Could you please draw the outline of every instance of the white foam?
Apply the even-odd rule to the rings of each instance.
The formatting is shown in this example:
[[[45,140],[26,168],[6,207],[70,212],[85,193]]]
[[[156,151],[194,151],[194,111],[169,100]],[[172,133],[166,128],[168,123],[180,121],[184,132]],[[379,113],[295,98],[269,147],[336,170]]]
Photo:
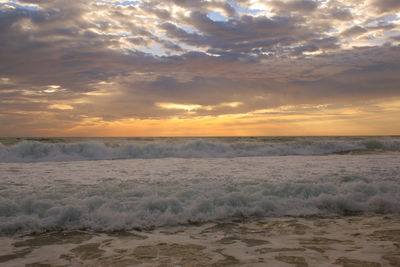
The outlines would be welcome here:
[[[327,214],[348,214],[360,212],[393,213],[400,213],[400,155],[384,155],[347,155],[225,158],[187,159],[174,158],[62,162],[20,163],[0,163],[1,182],[0,211],[0,233],[8,233],[77,228],[103,229],[130,229],[136,227],[148,227],[237,217]]]
[[[231,143],[212,141],[198,140],[181,143],[157,143],[157,142],[145,144],[133,143],[116,143],[109,145],[102,142],[55,143],[44,143],[36,141],[24,141],[10,146],[0,145],[0,162],[28,162],[51,161],[68,161],[91,160],[142,158],[165,158],[169,157],[186,158],[231,157],[270,156],[295,155],[314,155],[327,154],[360,150],[383,150],[387,149],[400,151],[400,140],[378,141],[299,141],[268,143],[262,142],[235,142]]]

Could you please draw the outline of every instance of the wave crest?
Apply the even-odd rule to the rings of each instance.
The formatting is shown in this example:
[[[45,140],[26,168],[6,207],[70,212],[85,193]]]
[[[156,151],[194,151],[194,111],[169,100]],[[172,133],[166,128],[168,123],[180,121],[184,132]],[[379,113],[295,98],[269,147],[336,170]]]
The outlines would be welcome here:
[[[234,143],[218,142],[210,142],[202,140],[196,140],[184,143],[150,143],[146,144],[130,143],[113,144],[109,145],[103,142],[56,143],[46,143],[35,141],[24,141],[10,146],[0,145],[0,162],[25,162],[48,161],[68,161],[91,160],[125,159],[134,158],[167,158],[171,157],[180,158],[212,158],[266,156],[305,155],[314,155],[338,153],[365,150],[391,150],[400,151],[400,141],[377,141],[373,140],[367,141],[302,141],[278,143],[261,143],[239,142]]]

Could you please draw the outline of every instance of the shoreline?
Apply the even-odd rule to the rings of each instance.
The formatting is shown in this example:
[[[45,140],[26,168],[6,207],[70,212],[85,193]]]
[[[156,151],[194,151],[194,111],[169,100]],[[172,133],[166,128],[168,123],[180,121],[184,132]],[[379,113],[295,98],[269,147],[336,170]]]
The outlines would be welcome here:
[[[400,266],[400,214],[363,214],[358,216],[328,217],[312,216],[253,219],[242,221],[230,221],[160,227],[146,231],[127,230],[110,232],[71,230],[25,235],[0,236],[0,265],[5,266],[40,266],[82,266],[242,266],[318,266]]]

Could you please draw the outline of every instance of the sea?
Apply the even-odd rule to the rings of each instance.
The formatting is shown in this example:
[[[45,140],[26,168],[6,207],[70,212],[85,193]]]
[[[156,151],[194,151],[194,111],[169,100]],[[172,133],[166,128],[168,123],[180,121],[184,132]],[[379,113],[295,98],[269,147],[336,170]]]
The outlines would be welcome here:
[[[350,137],[195,137],[119,138],[0,138],[0,235],[26,234],[75,229],[99,231],[143,229],[218,221],[247,220],[272,217],[343,216],[362,214],[395,214],[400,212],[400,136],[354,136]]]

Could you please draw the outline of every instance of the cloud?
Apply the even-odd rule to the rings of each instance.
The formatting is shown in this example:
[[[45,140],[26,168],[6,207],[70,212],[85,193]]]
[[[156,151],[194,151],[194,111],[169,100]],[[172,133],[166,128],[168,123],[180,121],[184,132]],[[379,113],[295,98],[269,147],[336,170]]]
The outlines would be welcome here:
[[[367,32],[368,32],[365,28],[358,26],[354,26],[348,29],[347,29],[341,33],[343,36],[348,37],[352,37],[361,35]]]
[[[353,17],[351,13],[348,9],[334,8],[329,11],[329,12],[332,17],[333,18],[339,20],[348,21],[352,19],[353,19]]]
[[[398,10],[400,10],[400,2],[396,0],[371,0],[370,2],[372,7],[379,13],[394,12]]]
[[[272,48],[279,45],[288,45],[300,40],[315,36],[315,29],[309,29],[305,27],[298,26],[298,20],[294,17],[275,17],[271,18],[261,17],[243,16],[239,19],[232,19],[226,22],[220,21],[213,21],[207,15],[200,12],[192,12],[189,17],[185,18],[185,22],[198,31],[194,33],[188,33],[183,29],[172,23],[164,23],[159,26],[166,31],[167,36],[189,45],[197,47],[210,47],[214,49],[223,49],[226,53],[234,51],[239,52],[252,52],[253,49],[268,48]]]
[[[99,118],[105,123],[122,120],[167,119],[173,117],[230,116],[283,106],[360,103],[374,100],[400,97],[398,72],[400,68],[399,29],[398,6],[397,1],[192,1],[171,0],[162,2],[149,0],[122,5],[111,1],[74,1],[66,5],[64,1],[27,1],[18,0],[0,2],[0,123],[3,127],[0,134],[9,133],[15,130],[14,123],[20,127],[29,124],[31,129],[66,129],[89,122],[91,118]],[[192,106],[189,113],[183,108],[166,108],[158,103]],[[211,12],[219,12],[224,20],[214,20],[210,18]],[[44,118],[42,123],[34,118],[39,116]],[[236,106],[225,103],[240,103]]]
[[[318,7],[318,3],[316,1],[310,0],[299,0],[281,1],[277,1],[273,0],[275,1],[269,1],[265,3],[275,9],[279,9],[279,12],[289,12],[287,11],[294,12],[292,11],[305,13],[312,12]]]
[[[53,104],[48,107],[51,109],[67,110],[71,110],[74,109],[71,105],[63,104]]]

